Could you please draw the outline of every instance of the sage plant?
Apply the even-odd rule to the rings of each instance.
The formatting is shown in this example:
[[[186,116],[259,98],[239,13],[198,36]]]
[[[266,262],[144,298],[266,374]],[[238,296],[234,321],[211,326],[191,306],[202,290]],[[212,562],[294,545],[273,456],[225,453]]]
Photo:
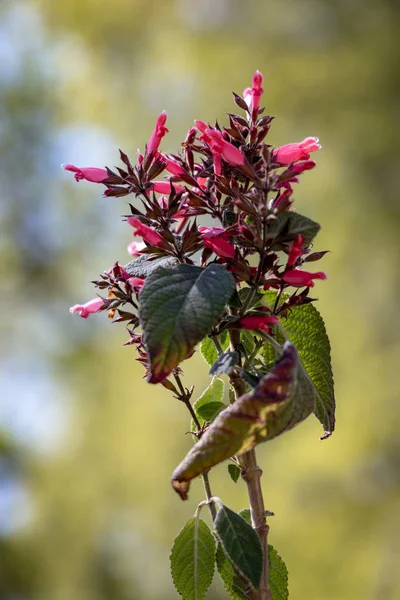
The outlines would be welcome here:
[[[120,150],[123,166],[113,169],[63,167],[74,174],[77,181],[84,179],[104,186],[105,197],[130,196],[129,212],[124,219],[135,235],[127,250],[133,258],[127,265],[116,263],[93,282],[99,291],[95,299],[69,309],[86,319],[91,313],[106,312],[115,323],[124,323],[128,333],[127,345],[133,346],[150,384],[163,386],[188,409],[193,446],[172,474],[172,486],[182,500],[187,500],[191,481],[201,475],[206,495],[174,541],[171,554],[171,572],[176,589],[185,600],[204,599],[216,568],[230,597],[267,600],[288,597],[287,569],[281,557],[268,542],[269,528],[255,451],[256,446],[288,431],[314,413],[323,426],[323,439],[334,430],[334,397],[329,340],[312,291],[316,281],[326,279],[325,272],[309,270],[309,266],[323,258],[325,252],[311,249],[320,226],[294,209],[294,190],[302,174],[316,166],[310,155],[321,148],[315,136],[275,148],[266,142],[273,118],[260,107],[263,77],[256,71],[251,86],[240,96],[234,93],[234,102],[243,114],[228,114],[228,127],[196,120],[176,154],[166,155],[159,150],[163,137],[168,133],[166,112],[159,116],[144,153],[138,152],[136,165]],[[213,467],[224,460],[235,483],[241,477],[248,487],[249,506],[237,514],[211,493],[210,474]],[[207,389],[198,391],[182,382],[184,362],[198,350],[209,365],[211,379]],[[208,506],[212,520],[212,531],[200,515],[203,506]]]

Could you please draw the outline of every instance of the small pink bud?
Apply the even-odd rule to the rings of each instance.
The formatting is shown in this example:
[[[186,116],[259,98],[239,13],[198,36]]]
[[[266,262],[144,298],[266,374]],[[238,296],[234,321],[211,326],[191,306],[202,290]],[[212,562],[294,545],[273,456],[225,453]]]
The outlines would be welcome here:
[[[282,276],[282,280],[291,285],[295,287],[314,287],[314,279],[326,280],[327,278],[326,274],[322,272],[312,273],[300,270],[301,269],[294,269],[285,272]]]
[[[290,169],[290,172],[294,174],[294,175],[298,175],[304,172],[305,171],[313,169],[316,165],[316,162],[311,160],[306,160],[293,165]]]
[[[154,246],[160,246],[164,245],[164,241],[162,237],[155,231],[150,227],[143,223],[136,217],[129,217],[127,220],[130,225],[135,229],[134,233],[139,236],[143,238],[143,240]]]
[[[250,111],[252,107],[252,92],[251,88],[245,88],[247,89],[243,90],[243,97],[246,103],[249,108]]]
[[[258,71],[256,71],[253,76],[253,86],[251,90],[252,100],[252,108],[253,112],[257,111],[259,107],[261,97],[264,91],[262,87],[263,79],[262,74]]]
[[[299,143],[292,143],[279,147],[274,153],[274,159],[282,165],[286,165],[303,160],[308,160],[310,157],[310,153],[321,149],[318,138],[314,137],[308,137]]]
[[[69,164],[63,164],[62,167],[65,170],[70,171],[75,173],[75,180],[78,182],[84,179],[90,182],[101,183],[109,177],[108,172],[104,169],[93,167],[85,167],[79,168],[73,165]]]
[[[102,298],[95,298],[82,305],[78,304],[73,306],[69,309],[71,313],[79,313],[82,318],[88,318],[90,314],[96,313],[100,311],[104,307],[104,302]]]
[[[162,139],[169,130],[165,126],[167,118],[167,114],[164,110],[157,119],[155,128],[151,136],[147,146],[147,155],[151,155],[157,152]]]

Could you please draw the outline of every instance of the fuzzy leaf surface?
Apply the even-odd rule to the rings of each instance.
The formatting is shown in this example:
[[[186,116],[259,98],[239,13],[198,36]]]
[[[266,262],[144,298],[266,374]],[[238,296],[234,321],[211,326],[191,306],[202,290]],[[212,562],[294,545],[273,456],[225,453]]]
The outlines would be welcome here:
[[[218,357],[218,353],[213,342],[210,337],[205,337],[202,341],[200,347],[200,352],[206,362],[210,367],[214,364]],[[219,338],[220,343],[223,350],[226,350],[229,344],[229,339],[228,334],[225,330]]]
[[[299,234],[303,235],[305,245],[309,245],[317,235],[320,229],[320,225],[307,217],[295,212],[288,211],[280,214],[275,221],[272,222],[269,228],[268,235],[272,237],[277,237],[283,234],[285,238],[292,239]]]
[[[226,406],[222,401],[224,393],[224,382],[219,379],[214,379],[199,398],[193,405],[194,410],[201,426],[205,423],[213,421],[215,418]],[[191,431],[195,431],[196,427],[192,419],[191,426]]]
[[[174,472],[172,476],[172,485],[182,499],[186,499],[192,479],[219,463],[233,456],[242,454],[253,448],[256,444],[266,441],[293,427],[311,413],[314,407],[314,399],[303,393],[301,386],[297,381],[297,371],[298,359],[295,347],[289,341],[284,347],[282,355],[268,374],[262,378],[257,386],[250,392],[245,394],[219,414],[200,439],[192,448]],[[296,397],[302,402],[305,397],[308,404],[306,409],[294,401]]]
[[[288,588],[288,570],[283,560],[272,545],[268,545],[269,575],[268,580],[272,595],[272,600],[287,600],[289,595]]]
[[[148,276],[139,297],[140,304],[139,317],[144,334],[143,339],[150,361],[150,374],[148,380],[151,384],[162,381],[183,360],[192,355],[195,345],[206,336],[221,316],[227,303],[235,288],[234,277],[221,265],[213,264],[205,268],[184,264],[174,266],[157,268]]]
[[[149,255],[140,255],[139,257],[133,260],[126,265],[124,267],[130,276],[135,277],[145,278],[156,269],[161,266],[165,267],[174,264],[176,261],[176,259],[172,257],[160,257],[150,260]]]
[[[289,340],[295,345],[302,364],[308,376],[315,388],[316,398],[315,415],[321,423],[324,429],[324,437],[329,436],[335,429],[335,405],[334,384],[331,363],[331,353],[330,344],[323,319],[313,304],[307,304],[292,309],[279,319],[279,332],[283,340]],[[273,305],[275,295],[269,291],[266,295],[268,305]],[[270,349],[265,349],[272,357],[274,352],[269,344]]]
[[[214,567],[216,548],[216,543],[214,537],[206,523],[200,519],[191,518],[182,529],[174,541],[170,557],[171,571],[174,584],[177,590],[184,600],[203,600],[212,581],[214,573]]]
[[[259,587],[263,564],[263,552],[259,537],[253,528],[239,515],[227,507],[223,505],[218,511],[214,524],[218,538],[223,547],[223,550],[230,561],[238,571],[242,575],[250,582],[253,588],[257,590]]]
[[[237,570],[233,566],[225,554],[221,544],[218,544],[216,556],[216,563],[217,569],[226,590],[233,600],[247,600],[248,596],[246,592],[248,587],[250,590],[250,585],[245,583],[245,579],[241,578]]]

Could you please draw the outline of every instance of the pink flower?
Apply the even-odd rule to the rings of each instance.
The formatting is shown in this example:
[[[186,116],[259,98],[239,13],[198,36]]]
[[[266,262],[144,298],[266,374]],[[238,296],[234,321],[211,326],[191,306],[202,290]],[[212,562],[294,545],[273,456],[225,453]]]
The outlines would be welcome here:
[[[263,330],[269,332],[269,325],[272,325],[278,323],[278,318],[274,316],[267,316],[249,315],[251,316],[246,316],[240,319],[239,323],[242,329],[250,329],[254,330],[258,329]]]
[[[104,306],[104,302],[102,298],[95,298],[82,305],[78,304],[73,306],[69,309],[71,313],[79,313],[82,318],[88,318],[90,314],[96,313],[102,310],[103,306]]]
[[[302,247],[304,243],[304,237],[300,234],[298,234],[295,239],[290,249],[287,264],[288,268],[294,265],[299,257],[302,255]]]
[[[130,225],[135,229],[134,233],[139,236],[143,238],[143,240],[154,246],[160,246],[164,245],[164,241],[162,237],[155,231],[150,227],[142,223],[138,218],[134,217],[129,217],[127,220]]]
[[[204,247],[212,249],[217,255],[224,258],[228,258],[233,259],[235,256],[235,249],[233,245],[223,237],[228,237],[224,229],[219,227],[199,227],[204,243]]]
[[[141,253],[146,247],[146,246],[145,242],[141,241],[142,242],[132,241],[127,247],[127,249],[128,253],[132,256],[139,256]]]
[[[245,101],[250,111],[252,107],[252,89],[250,88],[245,88],[247,89],[243,90],[243,98]]]
[[[318,138],[314,137],[308,137],[299,143],[292,143],[279,147],[274,153],[275,160],[282,165],[288,165],[294,162],[297,162],[301,160],[308,160],[310,157],[310,153],[321,149]]]
[[[314,287],[314,279],[326,280],[327,278],[326,274],[322,272],[312,273],[300,270],[301,269],[294,269],[285,272],[282,276],[282,280],[292,286],[297,287]]]
[[[130,287],[140,289],[144,286],[145,283],[145,279],[144,278],[136,277],[131,277],[128,279],[128,283],[132,286]]]
[[[165,169],[170,173],[176,176],[186,175],[187,174],[185,170],[183,167],[173,160],[170,159],[165,156],[162,156],[166,164],[165,165]]]
[[[155,128],[151,136],[147,146],[147,155],[151,155],[157,152],[162,139],[169,130],[165,126],[167,118],[167,114],[164,110],[157,119]]]
[[[183,192],[185,189],[181,186],[176,184],[172,184],[170,182],[166,181],[154,181],[151,185],[150,189],[156,192],[169,195],[171,192],[171,184],[172,186],[173,190],[177,193]]]
[[[73,165],[69,164],[63,164],[62,167],[65,170],[70,171],[75,173],[75,178],[77,182],[84,179],[90,182],[101,183],[109,177],[108,172],[104,169],[93,167],[85,167],[79,168]]]
[[[220,158],[223,158],[225,161],[234,166],[241,166],[246,163],[246,159],[239,149],[232,144],[226,141],[220,131],[208,127],[207,124],[202,121],[195,121],[196,127],[202,134],[199,138],[209,146],[213,153],[214,157],[214,170],[217,174],[221,174],[221,167]]]

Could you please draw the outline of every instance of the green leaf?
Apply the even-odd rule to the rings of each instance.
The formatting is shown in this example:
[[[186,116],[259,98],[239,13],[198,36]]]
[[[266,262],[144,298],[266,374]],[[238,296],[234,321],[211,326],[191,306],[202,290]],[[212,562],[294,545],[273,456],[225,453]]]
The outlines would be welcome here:
[[[224,393],[224,382],[219,379],[214,379],[199,398],[193,405],[194,410],[201,426],[207,422],[212,422],[215,418],[226,406],[222,401]],[[192,419],[191,424],[191,431],[195,431],[196,427]]]
[[[148,382],[157,383],[161,381],[183,360],[192,355],[195,345],[205,337],[223,314],[224,308],[235,288],[234,278],[223,265],[213,264],[204,269],[193,265],[181,264],[176,266],[160,267],[150,273],[140,294],[139,318],[144,333],[143,340],[150,359],[150,371]]]
[[[288,588],[288,570],[283,560],[272,545],[268,545],[269,575],[268,580],[272,595],[272,600],[287,600],[289,595]]]
[[[208,365],[212,366],[218,358],[218,353],[213,342],[211,338],[207,336],[207,337],[202,340],[200,347],[200,351],[204,359]],[[223,350],[226,350],[229,344],[229,339],[228,332],[224,331],[219,337],[219,341]]]
[[[296,235],[301,234],[304,239],[304,245],[309,245],[318,233],[320,229],[320,225],[312,220],[296,212],[282,212],[274,221],[272,221],[268,230],[268,237],[276,238],[284,236],[285,241],[288,240],[294,239]]]
[[[295,347],[288,342],[284,346],[282,355],[268,374],[264,376],[252,391],[243,395],[218,415],[173,473],[172,478],[172,485],[182,498],[186,500],[191,480],[215,465],[233,456],[242,454],[253,448],[256,444],[266,441],[293,427],[313,411],[315,403],[312,388],[303,393],[301,377],[297,382],[297,371],[298,359]]]
[[[233,368],[239,360],[239,354],[235,350],[230,352],[226,352],[218,356],[217,359],[209,371],[210,375],[215,376],[222,374],[230,374]]]
[[[253,588],[258,590],[263,566],[263,553],[259,537],[253,528],[239,515],[224,505],[222,505],[218,511],[214,524],[217,535],[220,542],[226,555],[234,566],[251,584]]]
[[[291,341],[296,347],[299,357],[307,375],[315,388],[316,394],[316,400],[315,415],[321,423],[324,429],[324,437],[328,437],[334,430],[335,424],[335,407],[334,384],[331,363],[331,357],[330,344],[323,319],[313,304],[308,304],[292,308],[280,319],[279,328],[282,338]],[[274,293],[268,292],[266,296],[268,304],[271,306],[274,300]],[[307,380],[303,376],[303,383]],[[283,301],[288,297],[284,296]]]
[[[243,508],[245,509],[241,509],[238,514],[243,518],[245,519],[247,523],[251,525],[251,512],[249,508]],[[265,510],[265,516],[267,517],[274,516],[274,513],[268,510]]]
[[[124,266],[124,268],[130,276],[135,277],[145,278],[157,268],[162,266],[165,267],[172,264],[176,263],[176,259],[173,257],[159,257],[152,259],[146,254],[141,255]]]
[[[247,600],[248,596],[247,593],[247,588],[251,589],[250,585],[246,585],[244,578],[241,578],[237,570],[233,566],[225,554],[221,544],[218,544],[216,556],[216,566],[225,588],[233,600]]]
[[[203,600],[212,581],[214,573],[214,567],[216,547],[215,539],[206,523],[202,520],[193,517],[187,522],[174,541],[170,557],[171,571],[174,584],[177,590],[184,600]]]
[[[230,476],[234,483],[236,483],[238,480],[241,474],[241,469],[235,464],[232,463],[228,465],[228,471]]]

